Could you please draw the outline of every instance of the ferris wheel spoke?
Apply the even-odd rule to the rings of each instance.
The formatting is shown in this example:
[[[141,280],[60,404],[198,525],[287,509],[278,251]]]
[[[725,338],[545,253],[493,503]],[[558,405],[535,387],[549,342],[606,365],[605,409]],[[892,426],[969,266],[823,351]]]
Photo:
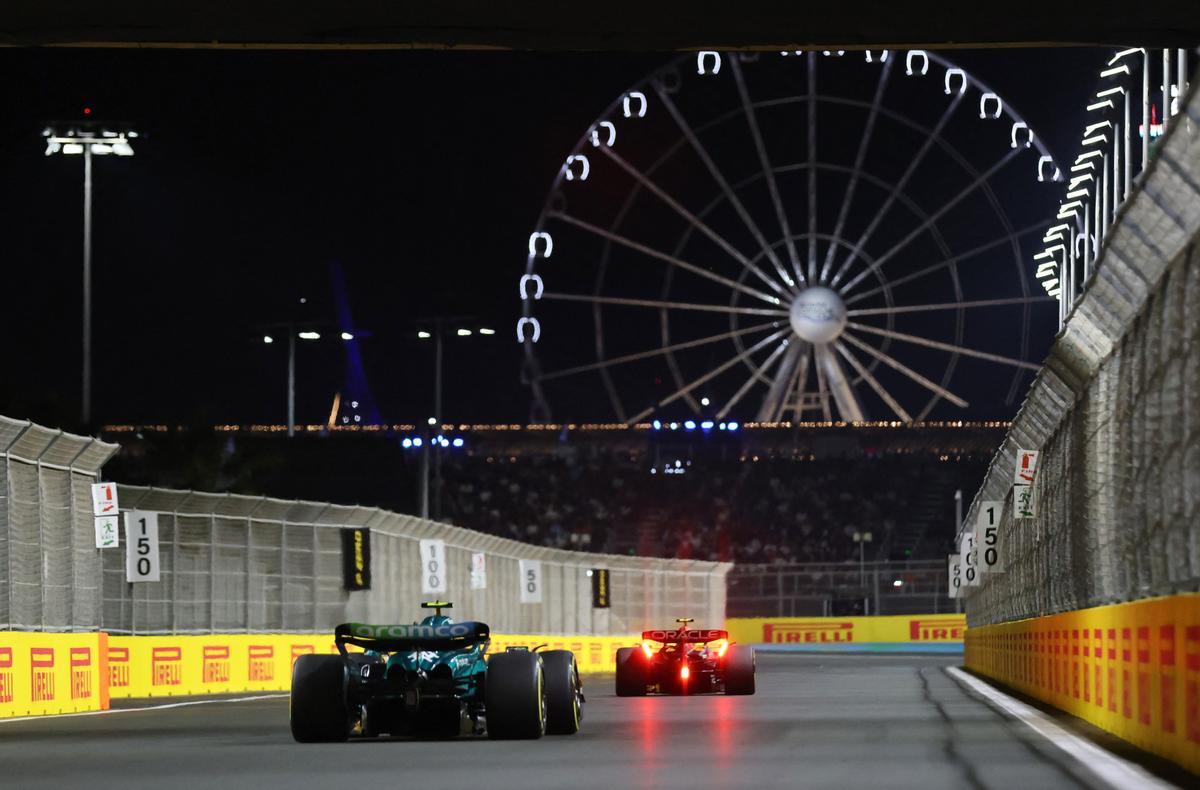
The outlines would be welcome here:
[[[899,242],[877,258],[874,262],[848,282],[841,290],[842,294],[847,292],[897,254],[922,233],[929,229],[938,220],[981,186],[994,174],[1022,153],[1023,149],[1015,148],[1010,150],[986,171],[977,176],[970,184],[949,201],[932,214]]]
[[[960,407],[966,408],[968,403],[948,390],[904,365],[897,360],[849,334],[843,333],[842,337],[848,342],[863,351],[920,385]]]
[[[783,236],[791,265],[797,277],[802,284],[808,283],[802,270],[787,217],[774,175],[774,171],[767,153],[753,104],[750,98],[737,58],[731,58],[730,62],[744,110],[760,161],[762,170]]]
[[[773,266],[777,274],[788,287],[794,288],[795,282],[788,273],[751,216],[684,117],[665,90],[656,83],[655,88],[660,99],[713,178],[720,187],[730,203]]]
[[[782,296],[790,295],[784,286],[767,275],[727,241],[663,190],[635,167],[614,152],[611,147],[601,146],[600,150],[643,186],[716,244],[745,268]]]
[[[796,372],[793,390],[795,394],[793,413],[797,420],[802,416],[805,396],[807,389],[809,364],[811,356],[811,346],[805,348]],[[780,410],[780,419],[786,409],[786,399]]]
[[[835,287],[852,265],[873,234],[928,152],[939,138],[942,131],[953,115],[964,94],[958,93],[953,98],[936,125],[926,138],[896,184],[880,209],[851,249],[850,253],[830,282],[830,287]]]
[[[839,353],[847,360],[858,375],[862,377],[877,394],[900,419],[911,424],[912,418],[909,414],[899,403],[875,378],[861,363],[843,343],[836,341],[835,346]]]
[[[563,213],[553,213],[549,216],[616,243],[694,274],[774,305],[782,304],[779,298],[720,275],[671,255],[661,252],[634,240]]]
[[[542,296],[542,300],[554,300],[653,308],[658,309],[671,309],[746,315],[775,316],[787,316],[789,312],[785,310],[680,302],[604,296],[584,294],[570,294],[554,292],[545,292]]]
[[[839,413],[843,420],[854,422],[863,422],[865,418],[862,408],[844,371],[828,344],[819,344],[814,348],[818,365],[824,370],[824,378],[838,408]]]
[[[814,368],[816,372],[818,401],[825,421],[832,421],[832,413],[830,408],[828,384],[826,378],[824,366],[822,365],[815,346],[814,347]]]
[[[794,388],[799,365],[803,359],[806,365],[807,355],[807,343],[793,337],[788,344],[786,353],[776,372],[766,395],[758,411],[756,419],[761,422],[766,421],[770,422],[779,420],[787,402],[787,398]]]
[[[808,281],[816,283],[817,184],[816,120],[817,106],[816,67],[817,61],[816,52],[810,51],[807,55],[808,100],[807,131],[807,148],[808,156],[807,179],[808,203]]]
[[[860,308],[847,311],[847,316],[856,316],[921,312],[967,308],[988,307],[1030,303],[1057,301],[1055,297],[1034,295],[999,299],[941,303],[918,305],[901,305],[877,308]]]
[[[1039,365],[1008,357],[975,350],[961,346],[933,340],[891,330],[848,321],[847,326],[865,332],[927,347],[1004,364],[1036,371],[1040,369]]]
[[[952,265],[988,251],[996,247],[1012,242],[1033,232],[1041,231],[1044,227],[1045,222],[1039,222],[1018,231],[999,237],[958,255],[952,257],[904,276],[889,281],[886,288],[894,288],[900,285],[941,270],[948,268]],[[878,286],[845,299],[846,305],[868,298],[885,290],[885,286]]]
[[[895,57],[884,62],[863,133],[861,138],[852,172],[841,205],[832,236],[835,240],[840,239],[853,199],[882,102],[883,97],[895,59]],[[832,242],[827,250],[820,274],[819,282],[825,282],[829,275],[838,245]]]
[[[762,375],[767,370],[787,351],[790,345],[781,342],[775,350],[760,365],[755,368],[747,379],[726,404],[717,414],[717,420],[724,419],[733,408],[745,395]]]
[[[778,322],[767,322],[732,331],[640,352],[564,369],[543,374],[537,377],[539,381],[546,381],[610,367],[705,345],[778,327]]]
[[[780,340],[789,330],[784,328],[769,335],[737,355],[680,388],[670,395],[631,418],[630,423],[636,423],[648,416],[656,409],[670,404],[739,363],[745,360],[758,351],[771,343]]]

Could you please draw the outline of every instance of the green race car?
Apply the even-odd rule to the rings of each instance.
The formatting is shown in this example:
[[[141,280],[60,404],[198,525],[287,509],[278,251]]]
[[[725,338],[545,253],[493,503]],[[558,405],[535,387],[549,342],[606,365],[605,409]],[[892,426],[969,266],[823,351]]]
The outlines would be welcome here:
[[[342,624],[334,630],[338,655],[302,655],[293,667],[290,714],[292,736],[299,742],[327,742],[380,735],[438,737],[472,734],[504,739],[538,738],[545,734],[574,734],[580,727],[584,697],[575,658],[569,650],[540,651],[514,648],[488,658],[490,627],[478,622],[457,623],[441,613],[451,603],[437,601],[421,604],[435,612],[415,625]],[[362,648],[362,653],[347,651],[347,645]]]

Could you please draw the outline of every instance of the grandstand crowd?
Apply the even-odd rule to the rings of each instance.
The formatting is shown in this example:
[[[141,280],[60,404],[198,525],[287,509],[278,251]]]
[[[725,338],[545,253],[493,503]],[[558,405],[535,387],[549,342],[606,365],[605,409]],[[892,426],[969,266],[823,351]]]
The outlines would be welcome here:
[[[639,532],[637,552],[677,558],[764,563],[835,562],[859,558],[854,533],[873,533],[872,554],[912,508],[914,495],[921,490],[938,460],[921,456],[891,456],[815,459],[737,457],[731,460],[606,452],[589,447],[574,452],[532,457],[465,457],[446,467],[445,514],[453,524],[550,547],[617,552],[622,529]]]
[[[467,434],[462,448],[437,451],[442,485],[431,483],[432,515],[458,526],[549,547],[682,558],[774,564],[857,561],[860,549],[854,534],[872,533],[866,559],[899,559],[938,555],[953,532],[953,490],[976,491],[1002,430],[955,431],[913,428],[883,433],[860,429],[742,433],[735,436],[671,436],[642,433],[541,433]],[[187,433],[121,438],[124,450],[108,465],[115,478],[126,482],[383,507],[400,512],[419,513],[422,451],[405,450],[396,436],[258,437]],[[923,546],[904,546],[890,540],[897,527],[922,519],[932,524]]]

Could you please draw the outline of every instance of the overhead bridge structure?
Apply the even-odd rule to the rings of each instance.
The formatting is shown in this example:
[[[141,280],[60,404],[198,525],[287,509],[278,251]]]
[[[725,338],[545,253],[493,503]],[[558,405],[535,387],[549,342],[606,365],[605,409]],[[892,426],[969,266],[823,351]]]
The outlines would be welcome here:
[[[488,0],[345,0],[336,3],[307,0],[248,0],[238,3],[214,3],[203,0],[112,0],[108,2],[13,0],[0,9],[0,44],[19,46],[59,46],[324,49],[382,48],[507,49],[550,51],[664,51],[714,49],[887,48],[1010,46],[1056,44],[1095,45],[1190,46],[1200,40],[1200,19],[1191,0],[1148,0],[1136,3],[1107,0],[1085,4],[1067,0],[975,4],[950,0],[921,0],[900,3],[887,0],[847,0],[838,3],[730,2],[673,0],[645,4],[626,0],[566,4],[552,0],[499,3]]]

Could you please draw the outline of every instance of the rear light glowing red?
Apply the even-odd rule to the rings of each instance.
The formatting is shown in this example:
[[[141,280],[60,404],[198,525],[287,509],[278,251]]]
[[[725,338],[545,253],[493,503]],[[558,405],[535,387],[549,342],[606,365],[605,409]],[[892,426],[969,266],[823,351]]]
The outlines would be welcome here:
[[[680,675],[682,680],[688,680],[690,673],[689,667],[685,664],[681,669]]]

